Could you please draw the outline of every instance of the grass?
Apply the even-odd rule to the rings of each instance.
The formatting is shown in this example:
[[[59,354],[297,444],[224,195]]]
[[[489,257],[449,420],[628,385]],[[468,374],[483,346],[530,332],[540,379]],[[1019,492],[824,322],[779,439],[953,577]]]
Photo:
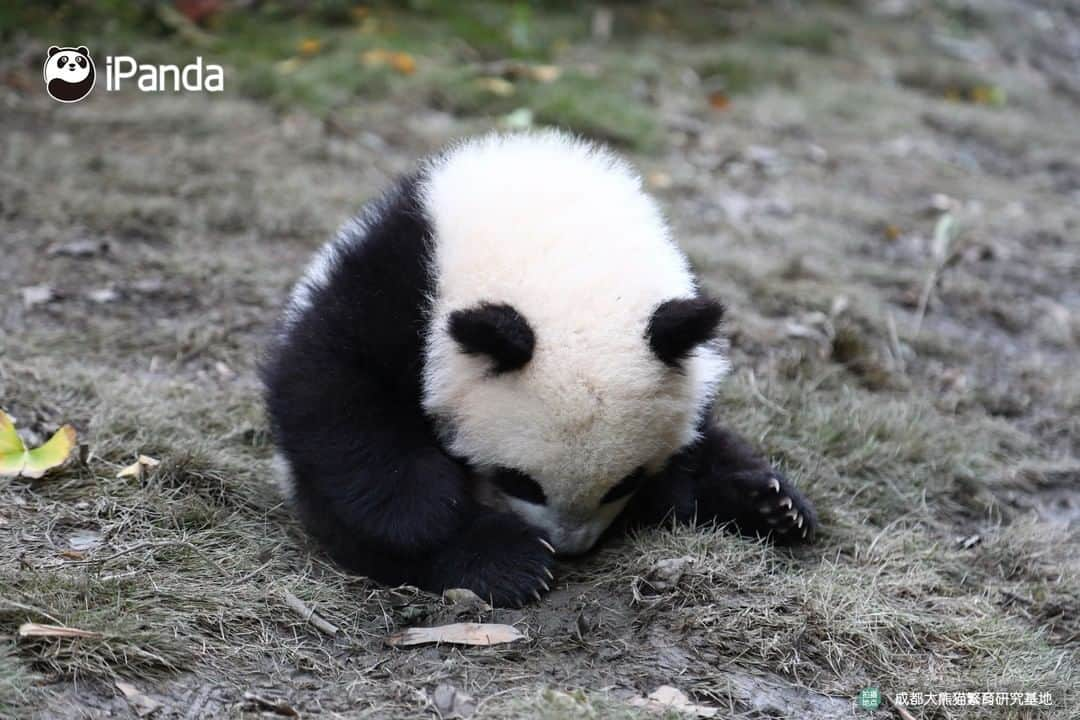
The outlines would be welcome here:
[[[109,96],[66,109],[2,86],[12,128],[0,150],[0,298],[0,402],[32,441],[71,421],[90,457],[40,481],[4,480],[0,488],[0,619],[0,717],[58,714],[75,691],[86,713],[112,711],[117,677],[183,712],[193,695],[213,697],[204,714],[242,714],[244,691],[282,698],[306,715],[431,717],[435,688],[447,684],[477,700],[477,717],[651,717],[629,703],[667,683],[730,717],[828,717],[849,711],[851,698],[868,685],[884,692],[1053,691],[1060,703],[1038,717],[1071,717],[1064,694],[1078,682],[1080,579],[1075,518],[1080,388],[1071,367],[1080,339],[1068,292],[1077,257],[1063,230],[1080,222],[1073,203],[1050,188],[1042,156],[1022,150],[1034,136],[1061,156],[1080,152],[1065,109],[1048,93],[1030,105],[956,106],[963,133],[927,125],[939,92],[834,71],[867,36],[859,18],[845,20],[844,52],[815,50],[815,33],[796,25],[780,36],[681,45],[678,14],[650,19],[642,8],[618,9],[640,23],[667,22],[646,58],[635,58],[624,25],[606,47],[573,34],[564,9],[498,10],[456,33],[479,51],[465,59],[429,39],[451,11],[437,3],[384,15],[371,34],[341,4],[325,4],[293,23],[269,16],[264,47],[239,17],[209,30],[236,43],[238,93],[224,98]],[[735,373],[724,388],[717,415],[761,446],[817,503],[824,527],[818,544],[791,552],[703,528],[665,528],[614,541],[587,558],[560,563],[555,591],[536,607],[468,615],[412,588],[384,588],[337,571],[309,544],[272,486],[271,452],[253,368],[285,291],[313,250],[342,219],[435,144],[484,128],[524,106],[539,123],[562,124],[651,153],[635,159],[676,179],[661,199],[706,286],[727,303]],[[926,198],[936,191],[958,199],[964,236],[997,248],[989,258],[960,257],[946,268],[918,333],[900,296],[922,288],[928,264]],[[517,624],[530,640],[496,648],[388,650],[382,638],[402,627],[478,619]],[[492,94],[478,82],[506,60],[557,64],[564,73],[552,84],[512,76],[513,95]],[[780,219],[752,209],[742,221],[715,214],[716,198],[733,192],[786,201],[792,211]],[[897,20],[877,52],[898,63],[924,52],[921,29]],[[351,65],[362,51],[383,46],[417,57],[415,74]],[[699,121],[685,147],[665,145],[665,117],[650,92]],[[80,640],[18,639],[22,622],[65,624],[102,635]],[[49,255],[50,245],[86,236],[108,239],[110,253],[88,259]],[[739,99],[721,115],[707,110],[698,88],[679,79],[687,69]],[[952,160],[986,151],[991,142],[1016,157],[1007,176]],[[659,562],[690,558],[676,587],[651,593],[644,583]],[[327,638],[284,604],[288,590],[343,631]],[[750,144],[770,146],[783,161],[774,174],[761,174],[741,159]],[[25,309],[18,289],[43,282],[61,291],[56,303]],[[141,452],[162,462],[141,481],[115,476]],[[936,152],[893,153],[893,139],[914,134]],[[318,53],[278,70],[312,34],[324,41]],[[432,104],[453,116],[446,124],[414,127],[402,117],[430,120]],[[969,711],[966,716],[1027,718],[1019,708]],[[161,26],[159,52],[191,51]],[[99,305],[85,292],[115,286],[119,299]],[[76,551],[69,540],[89,534],[100,544]],[[807,156],[809,142],[828,149],[828,162]],[[726,5],[729,27],[743,27],[739,8]],[[345,128],[331,131],[324,120],[341,115]],[[896,225],[903,233],[890,241],[879,228]],[[341,106],[364,98],[356,117]],[[996,212],[1017,200],[1025,213]]]

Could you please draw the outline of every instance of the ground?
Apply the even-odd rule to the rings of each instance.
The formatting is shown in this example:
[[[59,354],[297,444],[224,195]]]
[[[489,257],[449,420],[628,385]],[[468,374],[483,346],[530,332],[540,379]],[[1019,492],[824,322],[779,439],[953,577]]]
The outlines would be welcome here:
[[[275,713],[245,693],[317,717],[634,717],[630,700],[670,684],[725,717],[898,717],[887,699],[876,713],[852,705],[861,689],[878,687],[883,695],[994,691],[1052,693],[1053,707],[911,707],[913,717],[1076,718],[1080,652],[1080,237],[1080,16],[1068,3],[1000,1],[986,4],[893,2],[722,7],[712,16],[620,6],[609,39],[603,12],[530,17],[525,27],[569,28],[572,39],[539,58],[564,73],[551,85],[496,67],[481,40],[407,45],[406,53],[338,98],[314,44],[270,70],[235,59],[223,94],[103,92],[68,107],[49,101],[40,87],[40,35],[8,28],[0,76],[0,402],[29,441],[40,442],[64,422],[77,429],[82,457],[40,480],[3,479],[0,500],[0,716],[95,718],[149,711],[161,719]],[[707,287],[727,304],[734,367],[716,414],[760,445],[819,507],[823,528],[815,545],[790,552],[704,528],[668,528],[609,543],[587,558],[560,563],[552,594],[522,610],[484,612],[408,588],[388,589],[338,571],[307,541],[271,482],[271,450],[255,374],[259,353],[290,283],[335,227],[419,157],[457,136],[525,123],[557,122],[616,143],[643,171]],[[516,625],[528,640],[490,648],[389,648],[384,638],[401,628],[477,619]],[[19,638],[23,622],[65,625],[99,634],[83,639]],[[329,637],[288,606],[289,592],[340,629]],[[115,476],[141,453],[161,461],[138,478]],[[188,25],[171,46],[203,42]],[[118,679],[143,695],[125,700]],[[282,81],[311,66],[311,80]]]

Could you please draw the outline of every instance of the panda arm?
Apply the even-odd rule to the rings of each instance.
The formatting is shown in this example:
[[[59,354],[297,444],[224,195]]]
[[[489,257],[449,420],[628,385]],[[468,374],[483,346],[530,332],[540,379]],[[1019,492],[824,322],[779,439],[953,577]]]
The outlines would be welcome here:
[[[480,506],[471,496],[466,468],[443,451],[421,406],[422,342],[428,286],[425,245],[428,234],[406,184],[377,208],[364,227],[353,225],[363,237],[349,237],[330,258],[324,275],[308,285],[303,304],[295,305],[263,371],[267,404],[277,444],[290,466],[293,498],[306,527],[342,566],[386,583],[410,583],[436,592],[448,587],[467,587],[501,605],[520,604],[545,588],[554,557],[537,530],[515,516]]]
[[[703,427],[700,439],[673,457],[662,472],[639,491],[630,510],[631,523],[650,524],[671,520],[682,523],[729,523],[743,534],[770,536],[778,542],[796,542],[812,538],[818,523],[812,504],[778,471],[771,467],[767,460],[734,432],[713,424]]]

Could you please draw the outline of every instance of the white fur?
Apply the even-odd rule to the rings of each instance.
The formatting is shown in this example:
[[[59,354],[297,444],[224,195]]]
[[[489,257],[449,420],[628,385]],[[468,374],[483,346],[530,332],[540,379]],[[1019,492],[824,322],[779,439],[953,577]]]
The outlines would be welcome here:
[[[543,507],[514,500],[510,507],[549,532],[557,548],[570,553],[588,548],[623,504],[598,505],[607,490],[640,465],[655,472],[674,452],[696,439],[696,428],[728,366],[717,345],[699,347],[678,371],[667,367],[651,352],[644,334],[652,312],[662,301],[695,296],[695,282],[655,203],[643,192],[639,177],[626,165],[593,145],[554,132],[489,137],[459,145],[431,164],[421,193],[433,229],[435,294],[425,360],[423,406],[437,418],[451,451],[472,461],[481,471],[502,465],[528,473],[543,487],[549,502]],[[510,304],[527,319],[537,337],[533,358],[523,369],[495,376],[487,359],[463,354],[446,330],[449,314],[485,301]]]
[[[69,48],[63,48],[48,58],[44,68],[44,75],[46,84],[55,79],[60,79],[65,82],[72,84],[80,83],[87,78],[91,71],[90,60],[73,49]],[[77,61],[80,57],[85,60],[85,65],[79,65]],[[60,59],[68,61],[61,65]]]

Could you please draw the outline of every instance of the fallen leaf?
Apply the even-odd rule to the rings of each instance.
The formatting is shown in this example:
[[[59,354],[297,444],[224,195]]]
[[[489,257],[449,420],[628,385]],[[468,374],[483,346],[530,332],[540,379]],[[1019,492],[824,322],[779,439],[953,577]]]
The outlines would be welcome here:
[[[223,4],[223,0],[174,0],[174,5],[179,12],[190,21],[194,23],[200,23],[221,10]]]
[[[393,647],[400,647],[431,643],[442,643],[466,645],[489,646],[513,642],[518,640],[527,639],[525,635],[511,625],[491,623],[456,623],[442,626],[410,628],[389,636],[386,640],[387,644]]]
[[[377,67],[388,66],[401,74],[410,75],[416,71],[416,60],[408,53],[383,49],[372,49],[362,53],[360,57],[363,64],[370,67]]]
[[[119,471],[116,476],[118,478],[129,478],[141,479],[146,471],[160,466],[160,461],[154,458],[140,454],[135,462]]]
[[[58,429],[46,443],[32,450],[27,449],[15,430],[13,418],[0,409],[0,476],[24,477],[32,479],[40,478],[47,472],[65,463],[76,445],[76,432],[70,425],[65,425]]]
[[[92,639],[102,637],[101,633],[69,627],[34,623],[24,623],[18,627],[18,633],[19,637],[42,637],[65,638],[88,638]]]
[[[479,77],[474,82],[477,87],[498,97],[508,97],[513,95],[516,90],[513,83],[501,77]]]
[[[562,69],[554,65],[530,65],[525,73],[532,79],[543,84],[548,84],[558,80],[562,73]]]
[[[731,100],[728,95],[720,91],[714,91],[708,95],[709,106],[716,110],[725,110],[729,108],[731,104]]]
[[[663,684],[645,698],[635,698],[630,700],[630,704],[658,713],[665,713],[672,709],[699,717],[708,718],[716,717],[720,709],[691,703],[687,695],[676,688]]]
[[[300,55],[306,57],[310,57],[320,52],[322,48],[322,42],[315,38],[305,38],[298,44],[297,49]]]
[[[115,685],[125,697],[132,706],[136,713],[140,717],[146,717],[162,707],[161,703],[145,695],[141,692],[132,684],[122,681],[116,680]]]

